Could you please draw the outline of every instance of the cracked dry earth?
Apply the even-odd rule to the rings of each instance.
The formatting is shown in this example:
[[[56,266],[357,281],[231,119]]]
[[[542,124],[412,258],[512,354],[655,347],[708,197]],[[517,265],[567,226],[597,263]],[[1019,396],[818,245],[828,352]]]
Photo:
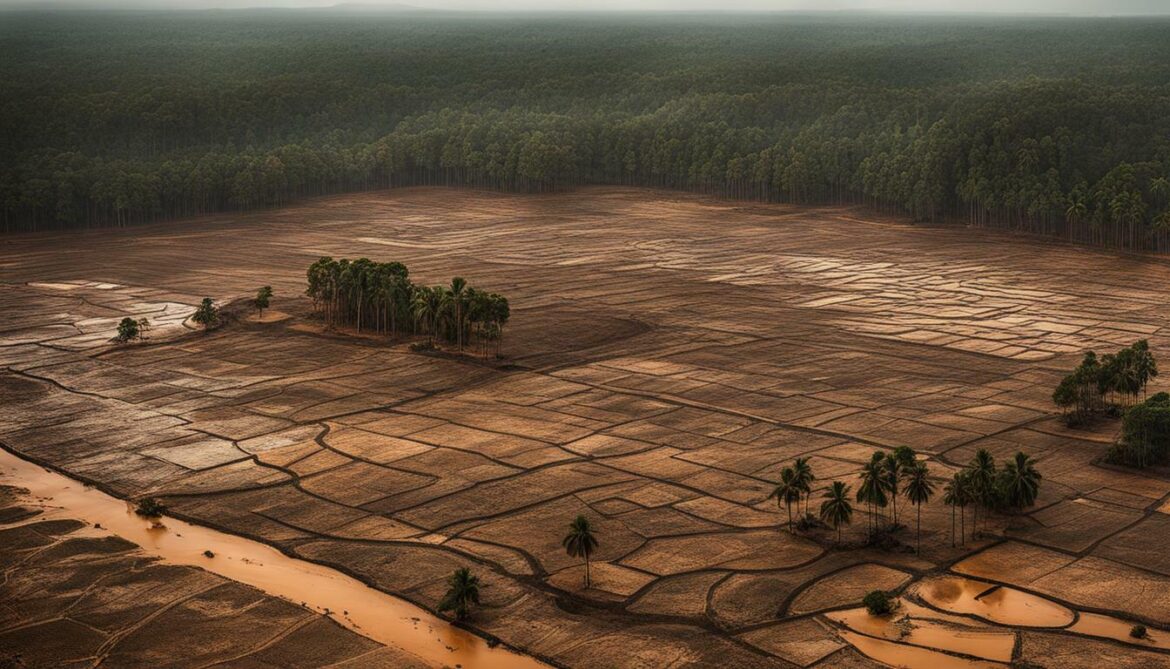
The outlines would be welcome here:
[[[957,229],[912,227],[852,210],[739,204],[644,190],[593,188],[545,197],[415,189],[323,199],[284,209],[124,230],[11,237],[0,248],[0,441],[12,450],[96,483],[118,496],[158,495],[178,514],[343,570],[394,594],[433,609],[453,568],[470,564],[487,586],[473,625],[553,664],[577,667],[869,667],[879,661],[925,667],[1000,667],[1021,658],[1048,667],[1170,667],[1161,628],[1170,625],[1170,485],[1165,476],[1096,466],[1117,425],[1090,432],[1067,431],[1053,413],[1050,391],[1086,347],[1105,352],[1147,337],[1157,355],[1170,351],[1164,293],[1170,272],[1167,263]],[[855,548],[866,528],[860,508],[837,550],[830,532],[790,535],[770,493],[780,470],[800,454],[810,456],[820,487],[855,476],[872,451],[905,444],[927,456],[939,483],[983,446],[1002,459],[1022,450],[1034,456],[1044,477],[1040,502],[1029,514],[988,520],[986,538],[951,548],[951,514],[938,497],[922,510],[922,554]],[[506,365],[411,353],[403,342],[321,333],[303,296],[305,268],[320,255],[403,261],[416,282],[445,283],[454,275],[510,298],[514,314],[505,335]],[[219,300],[247,297],[268,283],[285,318],[239,322],[206,335],[185,330],[182,320],[205,294]],[[579,512],[592,518],[600,540],[591,589],[582,589],[582,569],[559,545],[566,525]],[[856,610],[861,595],[877,587],[903,592],[899,620],[872,620]],[[147,315],[157,326],[146,344],[116,347],[107,341],[124,315]],[[1152,628],[1150,640],[1134,641],[1125,633],[1137,621]],[[3,618],[7,629],[35,614],[18,607]]]

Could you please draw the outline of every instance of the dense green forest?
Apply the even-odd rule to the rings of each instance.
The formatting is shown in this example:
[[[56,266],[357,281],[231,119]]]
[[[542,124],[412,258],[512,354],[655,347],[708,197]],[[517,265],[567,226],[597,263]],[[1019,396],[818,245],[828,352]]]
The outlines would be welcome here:
[[[795,203],[862,203],[923,219],[1022,230],[1121,248],[1170,250],[1170,20],[1150,19],[992,18],[873,15],[529,15],[303,10],[291,11],[6,13],[0,21],[0,201],[5,230],[117,225],[212,212],[280,205],[304,196],[418,184],[458,185],[541,192],[591,183],[640,185]]]

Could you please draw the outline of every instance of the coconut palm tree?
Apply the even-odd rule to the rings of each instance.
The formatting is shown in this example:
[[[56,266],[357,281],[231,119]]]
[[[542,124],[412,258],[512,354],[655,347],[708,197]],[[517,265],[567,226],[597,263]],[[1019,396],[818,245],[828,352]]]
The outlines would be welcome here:
[[[799,457],[794,460],[793,468],[795,472],[797,485],[800,492],[804,497],[805,503],[804,515],[807,517],[808,513],[808,506],[811,495],[812,485],[816,478],[809,462],[809,457]]]
[[[456,333],[457,350],[462,351],[463,347],[464,315],[466,308],[466,299],[467,295],[466,291],[467,285],[465,280],[461,277],[454,277],[451,282],[451,286],[447,291],[450,303],[453,307]]]
[[[922,505],[930,500],[935,489],[929,478],[929,473],[927,463],[919,461],[906,472],[906,486],[905,493],[910,502],[917,507],[917,522],[916,553],[920,553],[921,513]]]
[[[802,492],[801,487],[796,470],[792,467],[786,467],[781,471],[780,482],[775,488],[771,494],[771,496],[776,498],[778,507],[782,502],[786,507],[788,515],[788,521],[789,531],[792,532],[792,517],[791,508],[793,502],[799,502]]]
[[[1020,509],[1032,506],[1036,501],[1042,476],[1036,469],[1034,465],[1034,460],[1022,452],[1018,452],[1013,459],[1007,462],[1000,474],[1000,485],[1006,502],[1011,508]]]
[[[853,509],[849,499],[849,486],[839,481],[834,481],[832,485],[823,495],[823,501],[820,508],[820,519],[837,531],[837,543],[840,544],[841,525],[851,523]]]
[[[951,535],[952,548],[956,546],[956,509],[965,505],[962,476],[959,472],[955,472],[950,480],[945,484],[943,492],[944,496],[943,500],[951,509],[952,516]]]
[[[892,453],[886,453],[881,462],[882,470],[881,483],[891,502],[892,525],[896,527],[898,523],[898,516],[897,501],[899,494],[899,484],[904,471],[901,461]]]
[[[969,466],[970,476],[970,489],[973,499],[977,504],[974,509],[973,520],[973,534],[978,531],[978,512],[979,504],[990,509],[996,478],[996,466],[994,458],[988,450],[981,448],[976,453]]]
[[[430,340],[433,345],[438,335],[439,322],[443,315],[449,303],[447,289],[442,286],[429,287],[421,286],[416,288],[415,294],[412,303],[412,308],[415,319],[429,329]]]
[[[869,532],[871,536],[875,533],[876,527],[875,513],[877,508],[884,508],[888,502],[885,489],[882,483],[883,468],[881,459],[872,459],[863,468],[860,474],[861,482],[855,497],[856,501],[865,503],[869,511]]]
[[[448,589],[438,607],[440,612],[453,611],[457,620],[464,620],[468,617],[471,605],[480,603],[479,592],[480,585],[478,577],[473,575],[468,567],[463,567],[455,570],[447,579]]]
[[[584,582],[586,589],[590,584],[590,557],[599,544],[593,533],[591,525],[587,517],[579,514],[569,525],[569,531],[562,541],[563,546],[570,557],[579,557],[584,559],[586,569],[585,573]]]

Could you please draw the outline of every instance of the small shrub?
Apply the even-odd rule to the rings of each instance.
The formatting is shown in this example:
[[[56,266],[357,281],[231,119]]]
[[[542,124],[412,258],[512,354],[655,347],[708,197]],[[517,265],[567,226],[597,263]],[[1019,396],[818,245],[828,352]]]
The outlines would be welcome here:
[[[253,304],[257,309],[259,317],[262,317],[264,309],[269,307],[273,294],[273,289],[269,286],[264,286],[257,291],[257,294],[253,301]]]
[[[200,305],[191,317],[194,322],[200,324],[205,329],[209,328],[218,322],[219,318],[219,311],[210,297],[204,297]]]
[[[135,511],[137,515],[148,518],[157,518],[163,515],[166,511],[166,506],[153,497],[147,497],[138,501]]]
[[[1130,637],[1137,639],[1145,639],[1148,635],[1148,631],[1145,625],[1138,624],[1133,626],[1130,631]]]
[[[132,318],[126,317],[121,320],[117,327],[117,332],[116,339],[121,342],[128,342],[138,338],[141,334],[140,323]]]
[[[894,603],[892,598],[886,592],[879,590],[874,590],[867,594],[863,599],[863,604],[871,615],[885,615],[891,613],[894,608]]]

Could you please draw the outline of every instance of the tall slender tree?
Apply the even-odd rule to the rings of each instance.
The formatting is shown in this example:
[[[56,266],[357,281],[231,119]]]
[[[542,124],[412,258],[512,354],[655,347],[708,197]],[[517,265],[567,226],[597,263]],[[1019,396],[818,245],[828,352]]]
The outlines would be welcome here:
[[[840,481],[834,481],[832,485],[823,495],[823,501],[820,508],[820,518],[827,524],[836,530],[837,536],[836,542],[840,544],[841,532],[841,526],[851,522],[853,511],[849,498],[849,486]]]
[[[447,579],[448,589],[440,603],[438,608],[440,612],[453,611],[457,620],[465,620],[469,615],[471,606],[480,604],[479,590],[480,586],[478,577],[473,575],[468,567],[463,567],[455,570]]]
[[[801,486],[796,470],[792,467],[786,467],[781,472],[780,481],[770,495],[777,499],[778,507],[782,502],[787,510],[789,532],[792,532],[793,526],[791,506],[795,502],[799,502],[802,493]]]
[[[906,486],[905,493],[910,502],[917,507],[916,552],[920,554],[921,524],[921,515],[922,505],[928,502],[933,495],[934,487],[929,478],[929,471],[926,463],[918,461],[906,472]]]
[[[583,558],[585,566],[584,584],[587,589],[590,585],[590,559],[593,553],[598,548],[599,543],[594,534],[592,526],[587,517],[579,514],[569,525],[569,531],[563,539],[562,544],[569,556]]]

